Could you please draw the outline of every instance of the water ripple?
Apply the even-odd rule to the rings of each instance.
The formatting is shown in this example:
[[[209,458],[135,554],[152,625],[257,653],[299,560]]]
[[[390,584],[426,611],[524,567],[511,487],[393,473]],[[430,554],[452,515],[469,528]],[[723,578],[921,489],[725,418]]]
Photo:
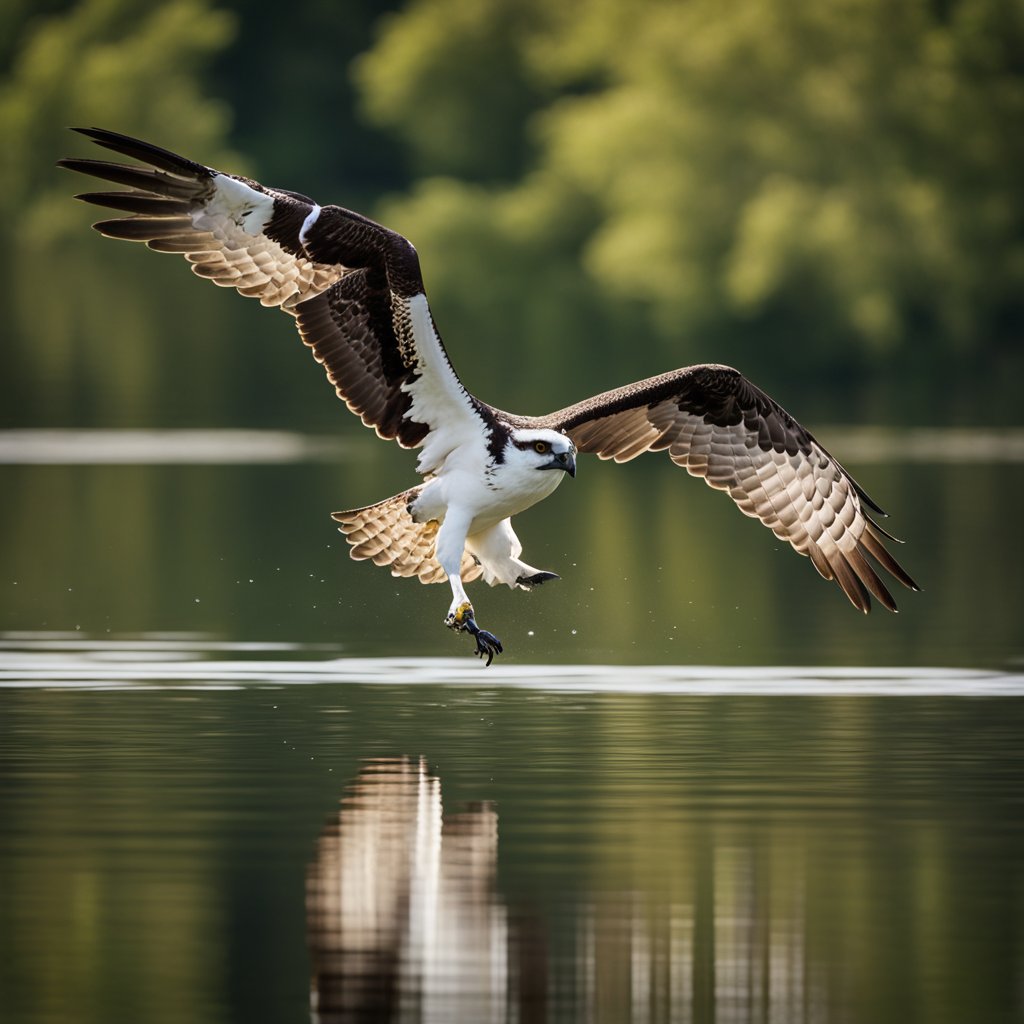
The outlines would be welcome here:
[[[241,687],[352,683],[397,686],[437,685],[517,687],[547,691],[646,693],[692,695],[815,696],[1024,696],[1024,674],[982,670],[896,667],[829,667],[662,665],[557,665],[504,663],[485,670],[471,658],[322,657],[325,648],[298,644],[220,641],[192,636],[150,636],[138,638],[97,639],[69,634],[0,634],[0,688],[112,689],[132,687],[221,689]]]

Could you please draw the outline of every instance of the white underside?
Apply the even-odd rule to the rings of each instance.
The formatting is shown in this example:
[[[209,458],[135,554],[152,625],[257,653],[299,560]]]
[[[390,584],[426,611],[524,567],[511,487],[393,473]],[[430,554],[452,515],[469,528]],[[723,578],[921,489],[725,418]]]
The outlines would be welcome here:
[[[519,560],[522,547],[511,526],[510,518],[551,494],[565,475],[560,471],[544,471],[502,463],[496,465],[488,448],[489,430],[450,366],[434,326],[425,295],[420,294],[406,300],[393,295],[393,303],[405,303],[420,372],[415,381],[402,387],[412,398],[407,418],[431,425],[416,467],[429,481],[412,509],[418,522],[436,520],[441,524],[436,543],[436,557],[449,579],[453,595],[450,615],[469,603],[459,572],[463,555],[467,548],[480,563],[486,583],[516,587],[521,577],[535,575],[539,570]]]
[[[506,585],[513,588],[523,585],[519,582],[522,578],[536,575],[540,570],[520,560],[522,545],[514,531],[510,519],[505,519],[486,530],[468,535],[466,539],[466,548],[478,562],[483,570],[483,579],[489,586]]]
[[[412,509],[418,521],[434,519],[441,523],[436,544],[436,557],[448,576],[453,594],[451,613],[468,601],[459,573],[463,551],[468,549],[481,565],[484,579],[489,585],[519,586],[519,578],[533,576],[541,570],[520,560],[522,546],[511,525],[510,518],[551,494],[563,477],[563,472],[531,470],[520,472],[511,467],[498,467],[488,479],[483,467],[474,473],[458,465],[468,461],[464,450],[452,452],[446,464],[428,484]]]

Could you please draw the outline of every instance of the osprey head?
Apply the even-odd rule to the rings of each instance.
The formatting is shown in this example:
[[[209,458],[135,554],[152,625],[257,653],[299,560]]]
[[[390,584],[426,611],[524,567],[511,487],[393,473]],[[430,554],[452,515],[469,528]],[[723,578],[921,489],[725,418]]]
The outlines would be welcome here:
[[[521,466],[541,470],[562,470],[574,478],[576,473],[576,465],[575,461],[576,449],[572,441],[563,433],[550,429],[515,429],[511,431],[506,452],[506,461],[513,461]]]

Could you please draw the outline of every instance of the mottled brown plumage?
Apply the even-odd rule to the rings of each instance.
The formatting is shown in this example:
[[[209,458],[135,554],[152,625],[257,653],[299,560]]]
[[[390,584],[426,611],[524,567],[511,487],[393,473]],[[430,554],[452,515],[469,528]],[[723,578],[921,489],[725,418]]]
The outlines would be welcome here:
[[[672,461],[714,488],[726,491],[744,514],[756,518],[813,563],[823,578],[836,580],[852,603],[864,612],[870,610],[870,593],[891,611],[897,608],[891,595],[863,554],[867,552],[906,587],[919,588],[884,547],[885,532],[872,520],[864,505],[882,514],[881,510],[814,437],[768,396],[731,367],[700,364],[604,393],[540,419],[538,423],[568,433],[580,451],[623,463],[647,451],[667,451]]]
[[[435,558],[435,543],[439,525],[436,520],[416,524],[408,509],[424,488],[420,485],[371,506],[332,514],[332,518],[342,524],[339,528],[351,546],[350,556],[356,560],[372,560],[376,565],[389,567],[394,577],[415,577],[425,584],[445,582],[448,576]],[[480,566],[467,551],[463,556],[460,575],[464,582],[475,580],[483,573]]]

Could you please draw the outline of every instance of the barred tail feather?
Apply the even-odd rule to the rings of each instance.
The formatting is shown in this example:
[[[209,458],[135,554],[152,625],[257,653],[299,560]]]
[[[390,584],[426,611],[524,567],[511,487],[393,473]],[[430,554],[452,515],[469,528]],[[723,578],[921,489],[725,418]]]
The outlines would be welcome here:
[[[350,555],[355,560],[371,560],[377,565],[390,567],[392,575],[398,577],[416,577],[424,584],[446,582],[447,576],[435,557],[435,545],[439,524],[435,519],[425,523],[415,522],[408,509],[422,489],[421,485],[366,507],[332,514],[332,518],[341,524],[339,528],[351,546]],[[463,582],[471,581],[481,576],[482,568],[468,552],[463,555],[460,571]]]

